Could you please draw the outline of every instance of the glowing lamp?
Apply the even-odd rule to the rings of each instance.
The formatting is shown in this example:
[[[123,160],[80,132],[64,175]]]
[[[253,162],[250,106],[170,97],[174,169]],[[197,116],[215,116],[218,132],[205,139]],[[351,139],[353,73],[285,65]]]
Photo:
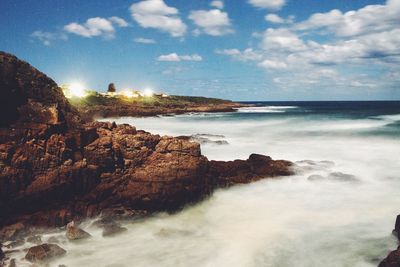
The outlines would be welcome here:
[[[68,89],[70,97],[85,97],[87,94],[85,88],[82,84],[78,83],[74,83],[70,85],[69,84]]]
[[[143,93],[144,96],[147,97],[152,97],[154,93],[153,90],[149,89],[145,89]]]

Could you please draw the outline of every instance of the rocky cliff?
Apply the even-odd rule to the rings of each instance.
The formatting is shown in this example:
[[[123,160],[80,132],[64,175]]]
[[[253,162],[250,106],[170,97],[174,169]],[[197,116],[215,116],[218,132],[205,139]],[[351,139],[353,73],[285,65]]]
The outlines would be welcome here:
[[[127,213],[140,214],[158,211],[174,211],[209,194],[217,187],[249,182],[267,177],[289,175],[291,163],[286,161],[275,161],[266,156],[252,154],[248,160],[238,160],[230,162],[210,161],[200,153],[200,144],[181,138],[155,135],[138,130],[134,126],[95,122],[84,123],[78,113],[68,102],[55,82],[28,64],[7,53],[0,52],[0,111],[1,116],[0,135],[0,227],[18,222],[29,224],[53,226],[64,225],[72,219],[94,216],[101,212],[115,214]]]

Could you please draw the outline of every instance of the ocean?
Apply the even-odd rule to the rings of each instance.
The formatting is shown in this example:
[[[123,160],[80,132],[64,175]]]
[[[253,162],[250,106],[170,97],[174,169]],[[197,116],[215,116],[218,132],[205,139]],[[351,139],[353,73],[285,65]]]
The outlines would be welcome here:
[[[400,101],[375,102],[251,102],[256,106],[229,113],[188,114],[147,118],[136,118],[128,117],[112,119],[118,123],[128,123],[155,134],[170,135],[200,135],[205,139],[201,147],[202,153],[210,159],[226,160],[245,159],[252,153],[266,154],[276,159],[291,160],[297,164],[296,175],[275,179],[266,179],[255,183],[216,190],[210,198],[173,215],[162,213],[150,218],[126,224],[128,231],[114,237],[103,238],[100,230],[86,222],[83,228],[92,234],[92,238],[81,242],[61,244],[69,253],[54,263],[70,266],[134,266],[138,267],[159,266],[213,266],[330,267],[349,267],[376,266],[397,244],[391,233],[396,217],[400,212]]]

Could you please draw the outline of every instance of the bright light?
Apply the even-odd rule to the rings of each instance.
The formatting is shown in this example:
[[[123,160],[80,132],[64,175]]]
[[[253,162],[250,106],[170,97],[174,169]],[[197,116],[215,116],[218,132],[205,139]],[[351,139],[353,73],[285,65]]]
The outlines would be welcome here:
[[[139,96],[139,95],[131,90],[124,90],[120,92],[120,94],[128,98],[134,98]]]
[[[78,97],[85,97],[87,94],[85,87],[82,84],[78,83],[73,83],[69,85],[62,86],[64,94],[67,98]]]
[[[82,84],[76,83],[74,83],[69,86],[70,91],[71,95],[78,97],[84,97],[86,96],[86,92],[85,88]]]
[[[153,94],[153,90],[152,90],[148,88],[149,89],[145,89],[143,93],[144,96],[148,97],[152,97],[154,93]]]

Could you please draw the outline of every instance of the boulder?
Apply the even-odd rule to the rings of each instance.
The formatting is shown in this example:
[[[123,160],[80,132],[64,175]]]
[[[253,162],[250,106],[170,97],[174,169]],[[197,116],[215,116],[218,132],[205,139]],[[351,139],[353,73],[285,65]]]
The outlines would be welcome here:
[[[74,221],[73,221],[67,224],[67,226],[66,237],[70,240],[78,240],[87,238],[91,236],[90,234],[76,226],[75,225]]]
[[[380,263],[378,267],[399,267],[400,265],[400,247],[398,247],[398,249],[391,252],[389,254],[386,259],[385,259]]]
[[[29,248],[29,249],[25,257],[25,259],[29,261],[34,263],[37,262],[41,262],[53,259],[57,257],[63,256],[66,252],[67,251],[55,244],[44,244],[36,246]]]

